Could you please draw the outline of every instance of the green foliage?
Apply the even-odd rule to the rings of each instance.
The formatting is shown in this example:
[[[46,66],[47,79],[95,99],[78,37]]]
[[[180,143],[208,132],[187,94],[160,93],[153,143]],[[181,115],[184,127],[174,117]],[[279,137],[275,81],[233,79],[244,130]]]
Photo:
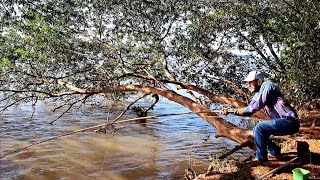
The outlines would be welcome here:
[[[1,60],[0,64],[0,68],[9,68],[11,65],[10,61],[8,59],[5,59]]]
[[[316,1],[289,0],[277,1],[272,0],[236,1],[223,2],[202,0],[198,1],[140,1],[136,0],[132,1],[80,1],[7,1],[2,2],[0,10],[1,25],[0,46],[2,52],[0,56],[0,67],[2,79],[10,74],[11,81],[2,84],[2,89],[34,89],[58,94],[62,90],[52,83],[44,83],[42,79],[61,79],[83,88],[112,86],[122,84],[155,85],[151,82],[138,80],[134,77],[119,78],[124,73],[124,68],[130,72],[142,75],[150,74],[159,78],[165,78],[160,60],[165,58],[168,62],[171,71],[179,81],[193,83],[217,94],[236,97],[242,97],[225,82],[231,81],[241,87],[241,80],[250,70],[259,69],[264,71],[286,92],[288,97],[298,104],[313,98],[319,98],[320,84],[319,79],[319,56],[320,2]]]

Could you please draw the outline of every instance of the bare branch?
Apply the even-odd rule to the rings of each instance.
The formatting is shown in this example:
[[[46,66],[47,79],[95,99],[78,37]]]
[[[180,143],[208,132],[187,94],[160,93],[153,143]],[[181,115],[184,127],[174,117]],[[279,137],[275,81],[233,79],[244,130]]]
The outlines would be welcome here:
[[[69,112],[70,109],[76,104],[80,102],[84,103],[82,102],[85,101],[88,97],[92,95],[93,94],[89,94],[87,95],[83,98],[79,100],[77,100],[71,103],[67,109],[67,110],[64,111],[59,117],[49,123],[52,124],[59,119],[68,112]]]
[[[218,159],[223,159],[227,157],[237,151],[243,148],[248,146],[249,144],[250,146],[250,142],[245,142],[239,145],[237,145],[232,149],[226,153],[218,157]]]
[[[118,120],[122,117],[124,113],[128,111],[130,107],[138,101],[144,98],[150,94],[151,93],[146,93],[148,94],[145,94],[142,96],[138,98],[127,106],[122,112],[120,115],[119,115],[111,122],[112,124]]]
[[[285,70],[282,63],[281,63],[279,58],[277,54],[275,52],[273,48],[271,43],[267,41],[266,43],[268,48],[269,48],[269,49],[275,60],[275,61],[280,67],[282,71]]]
[[[264,61],[267,65],[273,69],[277,70],[277,68],[275,68],[273,64],[270,62],[269,58],[265,56],[265,54],[260,50],[262,49],[258,48],[256,43],[251,39],[250,39],[244,35],[240,32],[239,31],[239,35],[247,41],[255,50],[264,60]]]
[[[147,112],[152,109],[152,111],[154,106],[159,100],[159,96],[156,94],[154,94],[151,96],[155,98],[155,101],[153,103],[145,112]]]
[[[52,111],[53,112],[54,112],[59,109],[60,109],[68,104],[72,99],[71,98],[69,99],[63,104],[54,108]]]
[[[6,97],[2,99],[0,99],[0,103],[1,102],[11,99],[9,98],[13,98],[16,94],[17,96],[18,92],[13,92],[13,94],[9,95]],[[0,91],[1,91],[1,90],[0,89]]]
[[[0,115],[4,113],[4,111],[13,106],[18,104],[22,101],[30,98],[28,95],[27,97],[23,97],[17,100],[16,100],[12,103],[8,105],[5,105],[0,111]]]
[[[193,92],[188,89],[187,92],[187,93],[191,95],[192,99],[202,105],[205,105],[204,101],[201,99],[195,96]]]
[[[237,93],[241,94],[245,97],[246,101],[246,104],[249,104],[248,94],[244,91],[236,84],[235,83],[228,80],[224,78],[220,78],[221,80],[225,82],[234,89]]]

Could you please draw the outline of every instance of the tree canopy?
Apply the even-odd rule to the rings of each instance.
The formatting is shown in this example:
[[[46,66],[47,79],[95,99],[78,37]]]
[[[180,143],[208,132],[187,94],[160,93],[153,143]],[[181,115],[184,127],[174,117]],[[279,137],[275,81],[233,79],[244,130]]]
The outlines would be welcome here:
[[[311,99],[320,97],[319,63],[320,45],[320,2],[313,0],[262,0],[209,1],[205,0],[195,1],[153,1],[149,0],[137,1],[97,1],[93,0],[53,1],[49,0],[33,1],[24,0],[12,1],[3,0],[1,4],[0,13],[1,23],[0,44],[0,73],[2,110],[21,102],[30,101],[35,102],[39,99],[61,100],[70,104],[83,103],[89,99],[94,100],[95,96],[91,94],[70,92],[58,82],[63,81],[83,89],[95,89],[129,85],[147,86],[165,89],[167,83],[189,83],[217,95],[236,98],[244,102],[245,87],[240,82],[249,71],[256,69],[264,71],[272,81],[278,84],[286,95],[296,106]],[[103,97],[110,98],[107,92]]]

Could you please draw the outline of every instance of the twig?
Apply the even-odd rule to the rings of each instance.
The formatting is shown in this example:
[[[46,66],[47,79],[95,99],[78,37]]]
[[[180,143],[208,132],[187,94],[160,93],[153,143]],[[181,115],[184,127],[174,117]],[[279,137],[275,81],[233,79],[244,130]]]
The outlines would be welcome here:
[[[226,153],[218,157],[218,159],[223,159],[227,157],[237,151],[245,147],[246,147],[251,144],[248,140],[247,142],[245,142],[239,145],[237,145],[232,149]]]
[[[75,104],[79,102],[80,101],[76,101],[72,103],[71,103],[66,111],[64,111],[61,115],[60,113],[59,117],[49,123],[49,124],[53,125],[52,124],[59,119],[69,111]]]
[[[54,94],[44,91],[34,90],[30,89],[32,90],[22,90],[6,89],[0,89],[0,91],[5,92],[21,93],[36,92],[34,93],[44,94],[50,97],[59,97],[68,95],[77,94],[78,94],[78,92],[72,91],[56,94]]]
[[[185,179],[190,180],[195,179],[193,178],[197,177],[196,172],[194,170],[194,166],[190,150],[189,152],[189,163],[188,168],[184,171],[186,171],[185,178]]]
[[[206,143],[204,144],[197,145],[193,144],[184,146],[173,148],[168,148],[164,150],[180,150],[189,149],[196,148],[207,147],[211,147],[215,145],[214,143]]]
[[[128,109],[134,104],[141,99],[142,99],[151,93],[148,93],[146,94],[141,97],[137,99],[133,102],[128,105],[122,112],[123,113],[121,113],[110,123],[112,124],[114,123],[122,117],[125,112],[127,112]],[[102,127],[95,131],[97,132],[102,130],[103,129],[104,129],[106,133],[106,127],[109,125]],[[110,109],[108,113],[107,121],[108,120],[109,122],[109,117],[111,109],[114,105],[115,104],[113,104]]]
[[[218,157],[219,160],[220,158],[220,160],[225,158],[237,151],[243,148],[244,147],[246,147],[250,145],[250,142],[248,141],[246,142],[245,142],[241,144],[236,146],[231,150],[224,154]],[[210,165],[208,166],[207,173],[205,174],[209,174],[213,169],[213,166],[211,162]]]
[[[18,92],[13,92],[13,94],[9,95],[6,97],[2,99],[0,99],[0,102],[3,102],[9,99],[14,97],[14,96],[18,94]],[[1,91],[1,90],[0,89],[0,91]]]
[[[137,99],[133,102],[129,104],[121,114],[110,123],[113,123],[117,121],[117,120],[121,118],[124,113],[134,104],[141,99],[142,99],[149,95],[151,93],[148,93],[144,95]]]
[[[266,178],[272,174],[283,168],[287,166],[291,163],[298,159],[298,157],[296,157],[292,159],[286,163],[277,168],[274,169],[263,175],[256,179],[261,180],[265,178]]]
[[[151,96],[155,98],[155,102],[144,112],[148,112],[151,108],[153,111],[153,107],[155,106],[155,103],[156,105],[159,100],[159,95],[155,94],[154,94]]]
[[[57,118],[49,123],[49,124],[53,125],[52,124],[59,119],[69,111],[73,106],[81,101],[85,101],[88,97],[92,95],[93,94],[89,94],[87,95],[83,98],[79,100],[75,101],[68,105],[70,106],[66,109],[68,110],[66,110]],[[63,104],[61,107],[64,106]]]
[[[29,98],[32,98],[28,96],[27,97],[23,97],[19,99],[8,105],[4,106],[4,108],[0,110],[0,116],[3,112],[4,114],[4,111],[12,106],[13,106],[19,103],[19,102]]]
[[[60,109],[68,104],[71,100],[72,99],[68,99],[61,105],[57,106],[53,109],[50,111],[54,112],[58,110],[59,109]]]
[[[86,102],[89,97],[93,95],[91,94],[86,95],[82,100],[79,100],[83,102],[76,108],[76,111],[80,111],[82,114],[87,115],[89,114],[87,113],[82,110],[81,109],[82,106],[85,105]]]
[[[186,92],[191,95],[192,99],[202,105],[206,104],[201,100],[203,99],[201,99],[194,94],[191,90],[187,89],[187,91]]]

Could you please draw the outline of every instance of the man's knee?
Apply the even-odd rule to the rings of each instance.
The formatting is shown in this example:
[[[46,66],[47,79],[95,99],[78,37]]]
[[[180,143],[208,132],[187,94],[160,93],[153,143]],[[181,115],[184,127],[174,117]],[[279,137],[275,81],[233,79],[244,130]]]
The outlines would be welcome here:
[[[257,124],[253,129],[253,134],[256,135],[257,133]]]
[[[258,134],[262,134],[262,124],[260,123],[256,125],[253,129],[253,131],[254,135]]]

